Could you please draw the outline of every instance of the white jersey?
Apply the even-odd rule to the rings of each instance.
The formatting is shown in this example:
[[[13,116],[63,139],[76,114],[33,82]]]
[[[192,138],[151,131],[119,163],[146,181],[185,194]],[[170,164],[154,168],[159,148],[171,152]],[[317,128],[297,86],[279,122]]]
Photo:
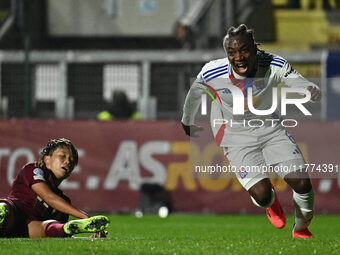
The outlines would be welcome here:
[[[316,85],[308,81],[292,68],[290,64],[283,58],[279,56],[264,52],[257,53],[257,69],[253,79],[246,79],[239,76],[234,72],[228,58],[219,59],[211,61],[204,66],[191,87],[187,95],[184,106],[182,119],[182,123],[186,125],[193,125],[195,117],[201,102],[201,96],[208,88],[215,92],[216,102],[212,102],[210,120],[213,133],[217,144],[222,147],[235,146],[253,145],[258,143],[260,138],[272,134],[276,130],[281,128],[280,120],[280,111],[278,109],[269,116],[263,116],[255,115],[248,110],[248,105],[245,100],[245,115],[233,115],[233,98],[231,92],[226,85],[227,84],[239,87],[242,91],[246,101],[248,87],[252,88],[252,98],[253,106],[258,110],[265,110],[270,109],[273,103],[273,88],[277,87],[281,82],[290,87],[300,88],[315,87],[319,89]],[[258,127],[253,120],[250,126],[247,121],[257,119],[263,120],[263,125],[258,120]],[[224,119],[223,123],[215,120],[219,120]]]

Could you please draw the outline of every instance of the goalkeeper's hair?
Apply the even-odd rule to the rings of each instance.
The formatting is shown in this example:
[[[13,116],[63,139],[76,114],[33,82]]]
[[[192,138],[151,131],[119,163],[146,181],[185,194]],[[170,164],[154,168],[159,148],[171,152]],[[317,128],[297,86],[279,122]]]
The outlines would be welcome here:
[[[78,158],[79,160],[78,152],[76,148],[72,143],[71,141],[65,138],[56,138],[58,139],[53,139],[48,142],[47,144],[42,150],[40,154],[41,156],[42,163],[45,165],[44,158],[44,156],[51,156],[55,150],[59,147],[63,147],[64,146],[70,149],[73,158],[71,163],[73,168],[78,164]]]
[[[254,44],[255,47],[257,48],[258,43],[255,41],[254,32],[252,29],[248,29],[248,27],[244,24],[242,24],[237,27],[238,28],[233,27],[233,26],[229,28],[223,40],[223,47],[226,52],[227,52],[227,48],[230,38],[237,36],[244,36],[248,37],[249,41]]]

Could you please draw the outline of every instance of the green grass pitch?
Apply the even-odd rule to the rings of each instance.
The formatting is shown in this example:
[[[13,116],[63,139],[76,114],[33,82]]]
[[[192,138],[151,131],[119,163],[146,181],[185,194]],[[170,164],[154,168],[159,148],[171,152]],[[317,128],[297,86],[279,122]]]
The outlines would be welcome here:
[[[292,240],[291,232],[294,221],[293,216],[288,216],[285,228],[280,230],[276,229],[270,224],[265,215],[171,215],[167,218],[163,219],[156,216],[146,216],[139,218],[129,215],[109,215],[111,222],[108,229],[109,233],[108,238],[92,240],[78,238],[14,239],[0,239],[1,254],[7,255],[38,254],[46,255],[53,254],[61,254],[65,255],[72,254],[80,255],[87,254],[117,254],[122,255],[131,254],[170,254],[174,255],[187,254],[200,254],[204,255],[215,254],[305,254],[340,254],[340,216],[315,216],[310,229],[316,238],[305,240]]]

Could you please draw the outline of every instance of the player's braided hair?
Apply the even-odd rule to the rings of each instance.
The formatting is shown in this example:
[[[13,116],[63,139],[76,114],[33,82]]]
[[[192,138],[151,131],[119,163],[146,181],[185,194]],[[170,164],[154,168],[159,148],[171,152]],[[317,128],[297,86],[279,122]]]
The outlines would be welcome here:
[[[223,40],[223,47],[226,52],[227,52],[227,46],[229,42],[230,38],[237,36],[243,36],[243,35],[247,36],[251,43],[252,42],[257,48],[258,43],[255,41],[254,32],[252,29],[248,29],[248,27],[244,24],[242,24],[237,27],[238,28],[233,27],[233,26],[229,28]]]
[[[42,162],[45,164],[44,160],[44,156],[51,156],[55,150],[59,147],[64,146],[70,149],[73,157],[73,167],[75,167],[78,163],[79,155],[78,157],[78,152],[76,148],[72,143],[71,141],[65,138],[56,138],[58,139],[53,139],[48,142],[46,146],[42,149],[41,154],[40,152]]]

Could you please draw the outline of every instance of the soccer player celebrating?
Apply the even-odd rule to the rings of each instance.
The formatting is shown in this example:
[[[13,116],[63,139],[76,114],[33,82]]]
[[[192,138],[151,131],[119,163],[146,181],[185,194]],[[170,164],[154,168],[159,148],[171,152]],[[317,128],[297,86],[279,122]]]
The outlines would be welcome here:
[[[233,115],[233,102],[232,91],[235,86],[243,91],[242,97],[247,98],[248,88],[252,88],[252,103],[257,110],[267,110],[272,106],[273,90],[281,81],[290,87],[303,88],[310,91],[312,101],[320,100],[321,95],[319,87],[304,78],[282,57],[259,50],[252,31],[243,24],[236,28],[232,26],[228,31],[223,41],[223,46],[228,57],[209,62],[202,69],[189,91],[185,101],[182,119],[182,126],[187,135],[195,137],[202,128],[194,125],[194,118],[201,101],[201,94],[208,88],[215,92],[221,103],[221,107],[212,103],[211,114],[211,126],[217,144],[224,149],[224,153],[242,186],[248,191],[254,204],[259,207],[266,208],[266,213],[271,223],[278,228],[284,228],[286,221],[285,214],[281,207],[275,191],[270,181],[268,171],[263,171],[263,166],[272,166],[286,171],[276,171],[279,176],[283,178],[293,190],[293,197],[295,209],[295,223],[292,234],[294,238],[309,238],[313,236],[308,227],[313,216],[314,196],[312,185],[306,168],[304,159],[294,140],[282,126],[280,122],[279,112],[276,111],[269,116],[257,116],[247,109],[249,104],[245,104],[245,115]],[[263,120],[262,125],[244,125],[251,119]],[[254,166],[261,171],[251,171],[243,166]],[[275,119],[275,121],[263,121],[269,118]],[[215,123],[216,119],[225,121]]]
[[[78,162],[78,154],[77,150],[71,142],[64,138],[50,140],[45,148],[41,151],[41,162],[37,162],[26,164],[16,177],[13,183],[9,194],[6,198],[0,199],[0,237],[28,237],[32,238],[53,237],[69,237],[78,233],[94,233],[91,237],[105,237],[105,229],[108,225],[109,221],[106,216],[98,216],[90,217],[84,212],[73,206],[70,202],[70,200],[58,187],[62,181],[70,176]],[[68,221],[69,215],[73,216],[81,219]]]

